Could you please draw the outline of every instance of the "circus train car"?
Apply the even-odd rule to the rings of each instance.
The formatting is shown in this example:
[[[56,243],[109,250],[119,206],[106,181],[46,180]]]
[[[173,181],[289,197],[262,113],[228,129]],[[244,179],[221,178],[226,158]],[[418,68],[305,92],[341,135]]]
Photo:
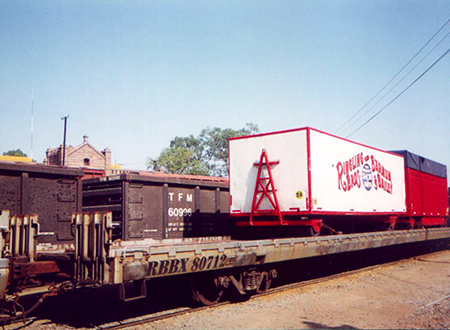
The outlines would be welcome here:
[[[83,170],[35,165],[0,164],[0,210],[0,260],[0,303],[7,313],[0,317],[0,324],[28,316],[45,298],[88,287],[117,286],[120,299],[127,301],[143,298],[147,295],[146,280],[184,274],[192,279],[193,298],[204,304],[216,303],[227,289],[233,287],[241,294],[266,291],[277,276],[277,263],[322,255],[376,248],[386,246],[450,238],[450,228],[443,228],[448,215],[447,175],[445,166],[407,152],[387,152],[347,140],[310,128],[233,138],[229,142],[229,179],[136,172],[82,180]],[[41,294],[35,305],[22,314],[19,297]],[[207,291],[213,285],[215,293]],[[411,229],[398,231],[385,229]]]
[[[446,166],[408,152],[388,152],[354,142],[308,127],[285,131],[232,138],[229,142],[230,164],[230,216],[236,218],[237,225],[249,232],[265,232],[260,229],[266,227],[265,233],[281,232],[297,233],[299,226],[305,232],[315,236],[323,229],[327,233],[345,232],[345,233],[444,225],[448,212],[448,203]]]

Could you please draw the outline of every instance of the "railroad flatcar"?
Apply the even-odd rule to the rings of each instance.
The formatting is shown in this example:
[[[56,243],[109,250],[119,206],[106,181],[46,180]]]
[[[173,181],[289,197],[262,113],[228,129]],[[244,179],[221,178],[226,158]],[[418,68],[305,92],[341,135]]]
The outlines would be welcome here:
[[[299,259],[403,244],[450,239],[450,228],[430,228],[444,226],[448,213],[447,179],[445,166],[407,152],[387,152],[353,142],[310,128],[303,128],[286,131],[230,139],[230,179],[133,172],[112,176],[82,180],[83,170],[23,164],[0,164],[0,245],[0,303],[6,312],[0,319],[3,324],[26,316],[49,297],[88,287],[111,286],[118,290],[120,299],[127,301],[147,296],[146,281],[170,276],[185,276],[192,281],[191,289],[194,299],[204,304],[215,304],[229,288],[242,295],[267,290],[278,274],[277,263]],[[34,305],[24,313],[19,298],[41,295]],[[267,228],[263,239],[255,232]],[[372,232],[374,223],[384,231]],[[312,236],[326,232],[338,235]],[[301,233],[296,228],[311,229]]]

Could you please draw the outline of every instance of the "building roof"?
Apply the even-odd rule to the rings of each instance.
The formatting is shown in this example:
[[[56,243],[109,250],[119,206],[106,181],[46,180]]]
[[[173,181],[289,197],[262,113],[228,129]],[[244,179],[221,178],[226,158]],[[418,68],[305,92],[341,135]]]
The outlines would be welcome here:
[[[84,139],[83,143],[79,145],[73,149],[68,152],[68,156],[75,153],[83,148],[87,146],[97,153],[97,154],[103,158],[105,158],[105,155],[92,146],[88,141],[88,136],[84,134],[83,139]]]

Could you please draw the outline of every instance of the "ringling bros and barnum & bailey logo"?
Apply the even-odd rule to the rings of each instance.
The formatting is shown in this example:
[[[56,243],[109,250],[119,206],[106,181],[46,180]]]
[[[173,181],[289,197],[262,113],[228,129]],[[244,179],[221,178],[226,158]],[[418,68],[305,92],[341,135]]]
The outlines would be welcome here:
[[[343,162],[338,162],[336,165],[338,177],[338,188],[346,192],[354,188],[361,188],[362,184],[366,190],[369,191],[373,188],[376,190],[380,189],[392,195],[392,187],[391,172],[387,169],[378,161],[377,161],[373,155],[364,155],[362,152]]]

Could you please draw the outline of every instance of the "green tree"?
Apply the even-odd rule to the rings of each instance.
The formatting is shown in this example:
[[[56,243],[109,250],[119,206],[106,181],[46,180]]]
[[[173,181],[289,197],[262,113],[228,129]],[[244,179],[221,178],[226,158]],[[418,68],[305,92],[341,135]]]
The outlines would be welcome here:
[[[208,175],[209,173],[208,169],[198,158],[194,151],[185,147],[171,147],[163,149],[163,150],[157,159],[148,159],[147,164],[149,169],[156,171],[161,171],[169,173],[185,174],[204,175]]]
[[[27,157],[27,153],[26,155],[21,149],[18,149],[14,150],[10,150],[6,152],[3,153],[4,156],[12,156]]]
[[[209,164],[210,174],[216,176],[228,176],[228,141],[230,138],[259,133],[260,131],[257,125],[252,123],[247,123],[246,126],[238,130],[228,129],[223,129],[216,127],[210,128],[209,126],[200,133],[200,140],[202,141],[203,149],[203,161]]]
[[[228,176],[228,139],[234,137],[259,133],[259,129],[257,125],[249,122],[246,126],[238,130],[228,129],[224,129],[216,127],[203,129],[198,137],[191,135],[187,137],[175,137],[170,143],[170,147],[163,150],[157,159],[149,158],[147,162],[148,169],[171,173],[201,175],[224,176]]]

